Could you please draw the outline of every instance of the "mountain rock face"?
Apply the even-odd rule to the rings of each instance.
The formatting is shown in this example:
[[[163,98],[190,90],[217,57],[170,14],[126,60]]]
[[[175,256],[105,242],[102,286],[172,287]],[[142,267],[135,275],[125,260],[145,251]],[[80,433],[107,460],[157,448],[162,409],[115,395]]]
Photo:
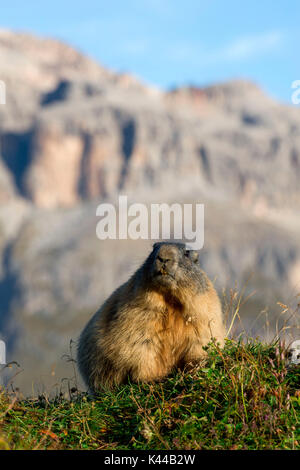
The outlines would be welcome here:
[[[160,203],[205,203],[205,242],[199,258],[203,267],[215,281],[219,291],[236,288],[253,296],[241,309],[243,323],[249,332],[267,336],[260,322],[252,331],[251,326],[260,312],[267,312],[274,330],[277,301],[296,305],[300,287],[300,185],[300,108],[279,104],[266,95],[254,83],[238,80],[203,88],[187,87],[164,92],[143,84],[133,77],[108,71],[71,47],[51,39],[40,39],[27,34],[0,31],[0,79],[6,83],[6,105],[0,105],[0,333],[7,341],[10,359],[16,359],[26,370],[15,379],[27,391],[34,379],[48,383],[65,375],[65,366],[60,359],[71,339],[75,340],[84,324],[105,298],[139,266],[151,248],[151,240],[98,240],[96,236],[96,206],[103,202],[118,202],[118,194],[128,195],[129,202]]]

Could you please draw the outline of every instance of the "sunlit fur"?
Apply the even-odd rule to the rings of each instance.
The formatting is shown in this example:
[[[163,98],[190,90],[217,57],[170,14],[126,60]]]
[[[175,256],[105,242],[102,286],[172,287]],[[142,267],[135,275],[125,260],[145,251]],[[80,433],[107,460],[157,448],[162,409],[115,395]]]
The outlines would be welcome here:
[[[83,378],[91,391],[96,391],[103,387],[110,387],[125,382],[129,376],[132,381],[150,382],[162,379],[171,372],[173,368],[201,362],[205,355],[203,348],[213,336],[222,347],[224,340],[224,330],[220,300],[211,282],[198,263],[196,252],[186,250],[184,244],[168,243],[157,243],[144,263],[127,282],[115,290],[87,324],[80,337],[78,351],[78,365]]]

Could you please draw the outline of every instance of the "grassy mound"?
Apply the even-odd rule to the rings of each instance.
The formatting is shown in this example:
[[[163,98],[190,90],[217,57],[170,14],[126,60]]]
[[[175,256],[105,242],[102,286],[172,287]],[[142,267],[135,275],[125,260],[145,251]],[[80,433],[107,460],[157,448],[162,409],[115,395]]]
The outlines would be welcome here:
[[[244,343],[228,340],[223,351],[213,344],[208,347],[208,360],[204,368],[187,372],[177,372],[162,383],[153,384],[130,384],[92,398],[74,389],[70,390],[70,401],[59,396],[51,400],[44,396],[34,399],[20,400],[11,394],[0,392],[0,449],[189,449],[300,449],[300,366],[289,368],[286,364],[286,352],[282,344],[264,345],[257,341]]]

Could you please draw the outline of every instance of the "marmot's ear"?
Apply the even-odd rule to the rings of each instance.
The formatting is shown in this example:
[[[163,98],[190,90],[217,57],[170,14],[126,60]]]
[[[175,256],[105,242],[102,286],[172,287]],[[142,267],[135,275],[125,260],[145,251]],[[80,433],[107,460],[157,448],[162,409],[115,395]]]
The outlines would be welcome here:
[[[199,253],[197,251],[193,250],[189,250],[189,256],[191,260],[195,263],[197,263],[199,259]]]

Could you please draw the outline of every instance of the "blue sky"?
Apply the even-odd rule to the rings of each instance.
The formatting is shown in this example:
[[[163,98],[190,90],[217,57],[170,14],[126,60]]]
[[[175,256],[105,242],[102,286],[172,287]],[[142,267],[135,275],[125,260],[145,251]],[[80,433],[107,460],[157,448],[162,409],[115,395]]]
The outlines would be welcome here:
[[[254,80],[273,96],[281,100],[290,101],[291,93],[291,83],[300,78],[299,62],[300,28],[300,1],[264,0],[257,1],[217,0],[202,1],[198,0],[87,0],[83,1],[69,0],[52,0],[51,2],[11,0],[1,4],[0,27],[18,30],[25,30],[45,36],[57,37],[68,42],[114,70],[131,72],[145,81],[164,88],[185,84],[203,85],[235,78],[246,78]]]

